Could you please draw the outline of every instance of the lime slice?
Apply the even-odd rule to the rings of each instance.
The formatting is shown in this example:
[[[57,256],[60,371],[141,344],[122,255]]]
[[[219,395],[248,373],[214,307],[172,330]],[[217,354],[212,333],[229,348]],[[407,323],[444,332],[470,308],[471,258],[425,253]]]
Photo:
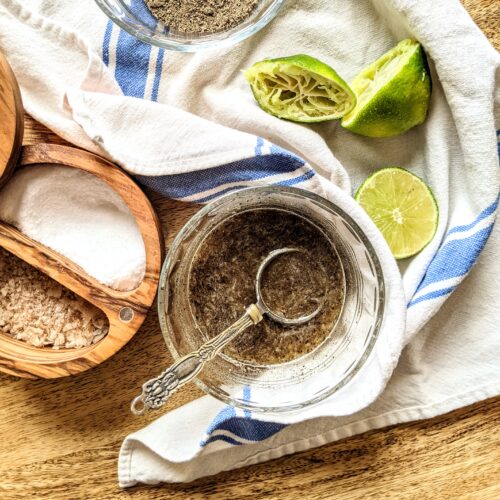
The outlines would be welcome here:
[[[296,55],[288,57],[259,61],[243,73],[250,84],[255,98],[263,110],[277,117],[298,122],[318,122],[337,119],[343,116],[354,108],[356,101],[355,95],[347,84],[331,67],[316,59],[307,55]]]
[[[397,167],[388,167],[375,172],[366,179],[356,193],[355,199],[364,209],[382,233],[396,259],[403,259],[414,255],[422,250],[433,238],[437,230],[439,215],[438,206],[432,191],[420,178],[404,169]]]
[[[423,122],[426,118],[431,92],[431,80],[425,54],[421,46],[417,41],[406,39],[400,43],[358,74],[350,84],[357,97],[357,105],[351,112],[344,117],[341,124],[344,128],[361,135],[372,137],[388,137],[400,134]]]

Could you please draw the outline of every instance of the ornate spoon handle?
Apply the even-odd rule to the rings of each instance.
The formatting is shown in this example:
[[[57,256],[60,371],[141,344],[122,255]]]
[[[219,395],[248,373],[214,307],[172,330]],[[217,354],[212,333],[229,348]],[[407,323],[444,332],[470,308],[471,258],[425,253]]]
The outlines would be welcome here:
[[[173,365],[158,376],[144,383],[142,387],[142,393],[131,402],[131,412],[137,415],[142,415],[147,409],[156,409],[162,406],[175,391],[183,385],[190,381],[200,372],[204,365],[216,355],[220,350],[237,336],[249,327],[260,322],[263,317],[260,308],[255,304],[248,307],[244,315],[232,325],[224,331],[206,343],[196,351],[192,352],[179,360]]]

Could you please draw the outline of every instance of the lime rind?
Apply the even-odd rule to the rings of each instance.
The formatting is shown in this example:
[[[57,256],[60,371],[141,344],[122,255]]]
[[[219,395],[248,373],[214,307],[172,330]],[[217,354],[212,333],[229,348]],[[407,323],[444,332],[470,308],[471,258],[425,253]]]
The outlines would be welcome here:
[[[431,78],[425,53],[419,42],[409,39],[402,41],[396,46],[360,72],[350,84],[357,97],[357,105],[351,112],[345,115],[341,123],[343,127],[353,132],[370,137],[389,137],[401,134],[425,121],[427,114],[432,87]]]
[[[436,233],[439,221],[439,211],[437,202],[431,189],[421,178],[410,172],[399,167],[388,167],[375,172],[366,179],[355,194],[355,199],[364,209],[382,233],[396,259],[404,259],[415,255],[428,245]]]
[[[269,59],[256,63],[244,72],[244,74],[252,89],[255,99],[263,110],[277,117],[298,122],[318,122],[339,119],[354,108],[357,99],[349,86],[331,67],[312,57],[303,54],[275,59]]]

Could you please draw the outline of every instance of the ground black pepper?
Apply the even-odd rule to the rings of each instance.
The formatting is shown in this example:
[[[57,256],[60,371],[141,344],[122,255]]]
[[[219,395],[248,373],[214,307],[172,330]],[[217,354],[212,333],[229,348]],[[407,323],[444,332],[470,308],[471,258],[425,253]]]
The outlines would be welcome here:
[[[198,33],[207,34],[225,31],[236,26],[249,17],[258,4],[260,0],[146,0],[149,9],[156,18],[167,26],[171,31],[186,34]]]
[[[305,324],[290,327],[286,327],[265,317],[261,323],[250,328],[225,348],[224,353],[235,359],[262,364],[274,364],[288,361],[312,351],[330,334],[340,314],[344,298],[344,282],[340,261],[331,244],[318,228],[301,217],[285,211],[272,209],[259,209],[245,212],[234,216],[218,226],[209,234],[198,250],[191,268],[189,286],[191,308],[197,323],[207,337],[213,337],[229,326],[243,314],[245,307],[255,302],[255,277],[261,262],[271,251],[286,247],[294,247],[302,250],[311,257],[302,258],[302,263],[295,257],[287,263],[292,269],[285,271],[281,265],[286,261],[276,262],[276,266],[270,266],[270,279],[276,279],[275,293],[266,296],[285,316],[294,317],[312,312],[304,297],[324,296],[324,306],[320,314]],[[321,270],[310,275],[306,263]],[[292,281],[290,273],[295,267],[299,272]],[[324,279],[329,283],[325,291]],[[293,310],[293,305],[299,305],[299,309]],[[320,282],[312,279],[319,276]]]
[[[294,319],[314,313],[321,305],[330,286],[326,273],[317,262],[315,256],[302,251],[294,253],[287,253],[279,256],[269,263],[262,274],[261,283],[261,296],[265,305],[274,313],[286,319]]]

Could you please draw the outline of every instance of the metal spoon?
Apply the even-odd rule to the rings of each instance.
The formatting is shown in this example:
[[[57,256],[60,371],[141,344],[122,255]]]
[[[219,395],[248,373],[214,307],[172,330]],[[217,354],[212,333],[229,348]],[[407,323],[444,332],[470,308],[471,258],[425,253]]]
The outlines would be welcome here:
[[[291,319],[283,316],[272,311],[265,303],[262,296],[262,280],[263,274],[268,265],[278,256],[288,253],[304,251],[296,248],[283,248],[271,252],[262,262],[257,273],[255,283],[257,302],[247,307],[244,315],[224,331],[201,346],[198,350],[186,355],[159,375],[143,384],[141,394],[131,402],[131,411],[136,415],[143,415],[147,409],[159,409],[176,390],[193,379],[203,368],[208,361],[214,358],[216,354],[235,338],[251,326],[259,323],[265,314],[275,321],[287,326],[304,324],[317,316],[323,306],[323,302],[310,314]]]

